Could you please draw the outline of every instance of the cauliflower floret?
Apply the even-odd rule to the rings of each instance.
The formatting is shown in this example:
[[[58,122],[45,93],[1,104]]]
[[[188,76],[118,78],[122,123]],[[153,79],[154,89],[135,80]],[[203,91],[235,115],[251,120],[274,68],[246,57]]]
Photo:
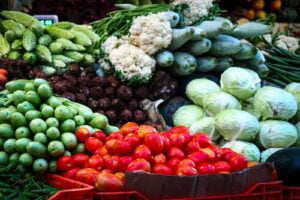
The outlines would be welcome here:
[[[182,14],[183,14],[184,18],[184,25],[191,25],[198,21],[201,17],[207,16],[209,13],[210,8],[213,6],[213,0],[174,0],[171,4],[171,5],[174,9],[177,5],[183,4],[187,4],[188,5],[190,9],[189,10],[185,9]]]
[[[140,16],[134,19],[131,27],[129,31],[130,35],[129,38],[131,43],[142,49],[146,53],[149,55],[153,55],[161,49],[166,48],[171,44],[172,37],[172,33],[171,24],[163,14],[153,14],[146,16]]]
[[[109,62],[110,61],[108,61],[104,58],[100,58],[98,61],[98,62],[100,66],[101,67],[106,71],[110,71],[112,68]]]
[[[148,55],[141,49],[133,45],[127,43],[123,43],[125,44],[121,44],[118,48],[113,49],[109,55],[109,58],[111,63],[114,67],[115,71],[121,76],[121,78],[132,83],[137,82],[146,82],[150,79],[155,68],[156,63],[154,59]]]
[[[279,35],[281,36],[278,36],[278,40],[275,43],[277,46],[290,51],[296,51],[299,47],[298,40],[296,38],[283,35]]]
[[[110,36],[110,37],[106,39],[104,43],[103,43],[101,47],[103,51],[107,54],[110,54],[111,51],[116,48],[120,45],[126,43],[128,43],[128,38],[127,36],[123,36],[123,37],[119,39],[115,36]]]

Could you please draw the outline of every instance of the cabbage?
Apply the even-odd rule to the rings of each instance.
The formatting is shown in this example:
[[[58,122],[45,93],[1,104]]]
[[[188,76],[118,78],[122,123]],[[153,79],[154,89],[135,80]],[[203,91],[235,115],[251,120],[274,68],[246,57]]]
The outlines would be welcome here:
[[[246,100],[255,94],[255,93],[260,87],[261,81],[257,73],[251,70],[237,67],[232,67],[225,70],[221,76],[220,84],[221,82],[221,88],[225,91],[241,100]]]
[[[200,78],[202,79],[195,79],[188,83],[187,87],[186,88],[186,94],[189,99],[193,101],[193,103],[197,105],[202,106],[202,104],[204,96],[208,94],[209,93],[216,92],[220,91],[220,87],[214,82],[205,78]]]
[[[265,148],[284,148],[288,147],[292,145],[297,141],[298,135],[296,127],[290,123],[285,121],[273,120],[268,120],[260,123],[260,131],[257,139],[260,144]]]
[[[250,141],[256,138],[257,135],[259,131],[259,123],[257,119],[252,115],[244,111],[235,109],[227,109],[216,115],[216,127],[218,131],[225,139],[230,140],[234,140],[238,139],[239,140]]]
[[[183,125],[184,126],[189,127],[196,121],[200,119],[205,116],[205,113],[201,107],[194,105],[186,105],[181,107],[174,113],[173,118],[173,122],[175,126]]]
[[[245,156],[249,162],[258,161],[259,161],[260,157],[260,152],[257,146],[254,144],[248,142],[240,141],[232,141],[227,143],[222,147],[225,148],[231,148],[232,150]]]
[[[297,111],[295,119],[298,121],[300,121],[300,83],[293,82],[293,83],[288,84],[285,89],[288,92],[292,94],[296,98],[298,109],[298,111]]]
[[[287,120],[291,118],[296,114],[297,110],[297,103],[294,96],[291,94],[279,88],[268,86],[266,86],[258,90],[254,97],[253,103],[254,109],[255,110],[260,113],[264,120],[267,119],[278,119]]]
[[[226,109],[231,109],[229,108],[236,109],[241,109],[241,105],[237,99],[231,95],[221,91],[219,92],[211,93],[207,95],[203,98],[203,107],[207,114],[211,115],[209,116],[214,116],[222,111]]]
[[[299,122],[295,125],[298,133],[298,137],[296,142],[294,146],[299,147],[300,147],[300,122]]]
[[[242,102],[242,110],[247,112],[251,114],[257,118],[258,120],[261,116],[260,112],[259,112],[255,110],[254,111],[253,101],[253,97],[250,98],[246,100],[247,101]]]
[[[214,140],[218,139],[220,135],[218,133],[215,126],[216,122],[215,118],[211,117],[203,117],[202,119],[198,120],[191,125],[189,129],[189,130],[191,134],[200,133],[198,132],[204,133],[209,136],[212,140]]]
[[[267,159],[273,154],[278,151],[282,149],[283,148],[271,148],[267,149],[265,151],[261,152],[261,155],[260,162],[266,162]]]

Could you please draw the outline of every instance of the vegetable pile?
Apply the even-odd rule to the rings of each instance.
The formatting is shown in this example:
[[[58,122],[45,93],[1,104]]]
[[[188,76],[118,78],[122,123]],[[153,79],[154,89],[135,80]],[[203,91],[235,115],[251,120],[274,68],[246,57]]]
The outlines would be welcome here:
[[[173,122],[175,126],[182,125],[187,126],[191,133],[203,132],[219,144],[231,148],[235,151],[243,154],[247,157],[248,161],[265,161],[268,156],[281,148],[285,148],[299,145],[299,131],[293,123],[299,122],[299,83],[292,83],[284,89],[270,86],[265,86],[261,87],[261,80],[257,73],[249,69],[235,67],[231,67],[221,74],[220,86],[216,83],[205,78],[195,79],[189,82],[186,88],[186,95],[195,105],[185,105],[179,108],[173,116]],[[261,155],[260,150],[263,151]]]
[[[1,173],[0,176],[0,183],[1,187],[0,192],[0,199],[6,200],[11,199],[16,199],[29,200],[33,198],[36,200],[43,200],[47,199],[52,195],[58,191],[58,190],[48,185],[43,182],[38,180],[33,176],[29,174],[23,175],[15,173]]]
[[[62,73],[66,71],[70,63],[80,63],[85,66],[88,66],[94,63],[100,52],[96,47],[100,37],[87,27],[83,25],[79,25],[69,22],[60,22],[44,28],[37,19],[27,14],[14,11],[1,11],[2,18],[0,21],[1,26],[0,33],[0,57],[10,58],[15,60],[22,59],[31,64],[38,63],[47,75],[51,75],[57,73]]]
[[[21,80],[9,81],[5,86],[6,90],[2,91],[2,104],[0,110],[0,164],[2,172],[9,171],[17,169],[17,171],[30,170],[37,173],[42,173],[48,170],[52,172],[56,170],[56,158],[65,154],[69,155],[78,152],[84,152],[84,145],[78,142],[75,136],[74,131],[80,126],[84,125],[93,131],[93,129],[101,129],[108,133],[119,129],[109,125],[108,120],[104,115],[97,113],[93,113],[91,109],[83,105],[76,103],[64,98],[53,96],[53,92],[48,82],[42,79],[28,80]]]
[[[96,189],[103,192],[117,191],[122,189],[124,182],[124,171],[139,171],[167,175],[174,175],[185,176],[201,174],[226,174],[247,168],[248,164],[247,159],[242,155],[227,148],[220,148],[214,145],[207,135],[201,133],[197,133],[191,136],[187,127],[181,126],[173,127],[167,132],[159,133],[154,127],[147,125],[138,126],[135,122],[130,122],[123,125],[119,131],[111,133],[107,138],[104,133],[100,131],[94,132],[90,138],[90,133],[86,128],[81,128],[76,131],[77,140],[85,143],[85,147],[93,156],[89,156],[84,154],[75,154],[71,156],[63,156],[58,159],[57,164],[57,169],[66,177],[80,181],[88,184],[95,185]]]

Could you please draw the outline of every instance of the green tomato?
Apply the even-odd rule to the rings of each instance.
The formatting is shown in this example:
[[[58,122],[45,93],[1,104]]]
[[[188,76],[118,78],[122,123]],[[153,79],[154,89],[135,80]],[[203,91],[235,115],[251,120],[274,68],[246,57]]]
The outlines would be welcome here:
[[[39,118],[32,120],[29,125],[30,128],[33,133],[45,132],[47,130],[47,126],[44,120],[43,120]]]

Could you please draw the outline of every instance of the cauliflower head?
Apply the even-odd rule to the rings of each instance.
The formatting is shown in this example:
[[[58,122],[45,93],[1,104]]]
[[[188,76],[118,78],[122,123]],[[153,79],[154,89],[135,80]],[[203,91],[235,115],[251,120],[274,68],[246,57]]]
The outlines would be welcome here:
[[[275,43],[277,46],[283,48],[283,49],[295,52],[299,47],[298,41],[297,38],[291,37],[284,35],[280,35],[279,37],[278,35],[278,39]]]
[[[185,4],[189,6],[189,9],[187,9],[183,10],[184,21],[183,24],[186,25],[191,25],[198,21],[201,17],[207,16],[209,13],[210,8],[212,8],[213,4],[213,0],[174,0],[171,4],[172,7],[174,8],[179,5],[185,5]]]
[[[155,65],[156,63],[154,59],[148,55],[141,49],[133,45],[127,43],[123,43],[118,48],[114,48],[109,55],[109,59],[111,63],[114,67],[115,71],[121,80],[125,80],[131,83],[144,83],[149,81],[152,76],[152,74],[155,69]]]
[[[140,16],[134,19],[129,31],[130,34],[129,39],[131,43],[140,48],[149,55],[153,55],[163,48],[167,48],[171,43],[172,39],[172,31],[170,22],[167,19],[164,14],[159,13],[157,14],[153,14],[146,16]]]

